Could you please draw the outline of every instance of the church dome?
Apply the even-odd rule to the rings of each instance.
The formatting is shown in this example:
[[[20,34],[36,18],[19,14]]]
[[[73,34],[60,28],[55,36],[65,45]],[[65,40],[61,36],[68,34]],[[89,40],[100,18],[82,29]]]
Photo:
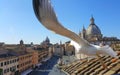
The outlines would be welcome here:
[[[89,36],[90,35],[101,35],[101,32],[98,26],[96,25],[95,25],[93,16],[90,20],[91,22],[87,30],[87,33],[85,33]]]

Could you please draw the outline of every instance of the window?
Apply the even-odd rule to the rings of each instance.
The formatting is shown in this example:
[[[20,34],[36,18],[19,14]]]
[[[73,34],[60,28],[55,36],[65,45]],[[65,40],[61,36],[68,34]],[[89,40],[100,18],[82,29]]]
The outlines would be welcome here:
[[[10,71],[12,71],[12,67],[10,67]]]
[[[4,72],[5,73],[8,71],[5,69]]]
[[[8,63],[4,62],[4,66],[5,65]]]
[[[9,63],[9,61],[7,61],[7,66]]]
[[[14,60],[12,60],[12,63],[14,63]]]
[[[12,62],[12,60],[10,60],[10,65]]]
[[[7,72],[9,72],[9,68],[8,67]]]
[[[3,66],[3,62],[1,62],[1,68]]]
[[[17,68],[19,68],[19,65],[17,65]]]
[[[13,60],[16,62],[16,59]]]

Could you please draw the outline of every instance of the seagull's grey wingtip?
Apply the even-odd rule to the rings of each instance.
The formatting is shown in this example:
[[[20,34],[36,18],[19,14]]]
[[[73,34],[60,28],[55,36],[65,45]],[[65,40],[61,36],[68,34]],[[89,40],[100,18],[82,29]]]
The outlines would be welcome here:
[[[42,0],[33,0],[32,4],[33,2],[33,9],[36,16],[39,21],[41,21],[41,18],[39,14],[40,14],[39,10],[39,6],[41,6],[42,2],[41,4]]]

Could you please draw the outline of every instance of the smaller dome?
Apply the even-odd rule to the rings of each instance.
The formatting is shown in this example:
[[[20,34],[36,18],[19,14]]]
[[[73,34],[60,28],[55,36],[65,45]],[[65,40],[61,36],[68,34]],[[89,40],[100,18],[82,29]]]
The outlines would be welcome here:
[[[20,45],[23,45],[24,43],[24,41],[22,40],[20,40]]]
[[[49,44],[50,41],[48,37],[47,36],[45,42],[48,42]]]

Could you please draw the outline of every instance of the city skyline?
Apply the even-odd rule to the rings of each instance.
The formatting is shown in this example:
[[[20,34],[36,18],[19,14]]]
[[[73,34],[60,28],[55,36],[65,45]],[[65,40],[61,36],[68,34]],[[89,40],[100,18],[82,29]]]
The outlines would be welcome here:
[[[90,21],[91,16],[92,14],[95,19],[95,23],[100,29],[104,37],[105,36],[112,36],[120,38],[119,31],[119,27],[120,21],[119,23],[120,15],[120,11],[119,7],[120,7],[119,3],[120,1],[118,0],[115,1],[111,0],[102,0],[98,1],[94,0],[89,1],[85,0],[76,1],[52,0],[51,1],[53,6],[56,13],[58,17],[58,19],[62,24],[65,27],[78,34],[82,29],[84,23],[85,28],[88,28]],[[32,5],[32,0],[23,0],[19,1],[13,0],[11,1],[7,0],[3,0],[1,1],[0,2],[0,14],[1,18],[0,25],[0,33],[1,35],[0,42],[10,43],[14,44],[13,43],[17,44],[21,38],[25,43],[29,43],[32,42],[36,44],[38,44],[45,40],[46,36],[48,36],[52,43],[56,43],[60,41],[65,42],[69,40],[69,39],[59,35],[57,35],[51,32],[41,25],[41,24],[37,19],[34,13]]]

